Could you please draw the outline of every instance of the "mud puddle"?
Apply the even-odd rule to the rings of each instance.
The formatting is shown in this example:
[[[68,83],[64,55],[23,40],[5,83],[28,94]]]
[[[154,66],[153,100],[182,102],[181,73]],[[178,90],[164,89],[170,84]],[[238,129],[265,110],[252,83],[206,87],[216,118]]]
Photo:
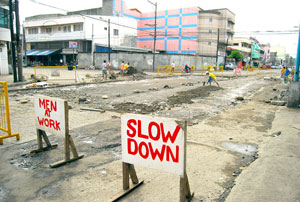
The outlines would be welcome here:
[[[236,152],[247,155],[249,156],[254,155],[257,153],[258,149],[257,145],[251,144],[237,144],[229,142],[223,142],[222,145],[222,147],[230,150]]]

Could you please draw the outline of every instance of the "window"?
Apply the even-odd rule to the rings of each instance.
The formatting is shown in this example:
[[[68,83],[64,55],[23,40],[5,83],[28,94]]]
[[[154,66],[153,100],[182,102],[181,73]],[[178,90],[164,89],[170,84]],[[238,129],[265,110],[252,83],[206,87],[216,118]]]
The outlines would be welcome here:
[[[113,35],[116,36],[120,35],[119,34],[119,30],[118,29],[114,29],[113,31]]]
[[[46,33],[50,34],[51,32],[52,34],[52,28],[46,28]]]
[[[58,27],[58,31],[60,32],[61,31],[61,27]]]
[[[64,26],[64,32],[71,32],[71,26]]]
[[[1,8],[0,9],[0,27],[7,28],[8,28],[8,17],[9,13],[8,15],[8,10]]]
[[[76,24],[74,25],[73,26],[73,30],[76,31],[82,31],[83,29],[83,24]]]
[[[209,33],[212,33],[212,30],[209,30]]]
[[[209,19],[209,22],[213,22],[213,20],[211,16]]]
[[[239,46],[239,43],[233,43],[234,46]]]
[[[31,34],[38,34],[38,28],[29,28],[28,31],[29,36]]]
[[[208,42],[208,45],[211,45],[211,42]]]
[[[2,48],[0,48],[0,52],[2,52]]]

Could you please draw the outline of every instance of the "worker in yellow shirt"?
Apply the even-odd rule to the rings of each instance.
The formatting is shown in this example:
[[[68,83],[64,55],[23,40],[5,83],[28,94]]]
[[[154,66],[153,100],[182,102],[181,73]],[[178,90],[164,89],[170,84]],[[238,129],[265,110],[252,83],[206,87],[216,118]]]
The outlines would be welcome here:
[[[216,86],[220,87],[218,81],[217,83],[216,76],[212,73],[207,71],[206,74],[207,76],[208,74],[209,78],[207,84],[209,83],[211,87],[212,80],[213,81],[218,85]]]
[[[285,70],[285,66],[282,66],[281,73],[281,78],[285,77],[284,76]]]

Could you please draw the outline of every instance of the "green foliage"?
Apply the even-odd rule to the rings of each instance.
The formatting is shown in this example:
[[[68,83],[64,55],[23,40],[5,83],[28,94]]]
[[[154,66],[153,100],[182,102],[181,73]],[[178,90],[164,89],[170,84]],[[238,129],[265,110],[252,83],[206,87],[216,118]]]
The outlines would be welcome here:
[[[233,50],[229,56],[228,57],[228,58],[232,58],[235,59],[236,63],[237,62],[243,59],[243,55],[239,52],[241,51],[235,50]]]

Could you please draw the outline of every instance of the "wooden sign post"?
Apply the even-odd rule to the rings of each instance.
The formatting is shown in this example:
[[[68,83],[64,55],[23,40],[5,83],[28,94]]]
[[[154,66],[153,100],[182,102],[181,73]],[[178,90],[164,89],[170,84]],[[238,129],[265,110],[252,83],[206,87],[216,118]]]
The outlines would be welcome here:
[[[68,105],[67,101],[61,99],[44,96],[40,95],[36,95],[34,99],[34,104],[36,117],[37,137],[38,145],[38,149],[30,152],[34,153],[48,150],[56,147],[58,145],[51,145],[46,133],[46,131],[57,135],[65,135],[64,143],[65,149],[65,159],[56,163],[50,165],[51,168],[59,167],[65,164],[79,159],[85,155],[78,155],[75,145],[71,136],[69,133],[69,118]],[[73,159],[70,158],[70,147],[73,154]],[[43,147],[42,139],[44,139],[47,146]]]
[[[135,171],[134,166],[135,165],[162,170],[168,172],[180,175],[180,202],[190,201],[194,197],[190,190],[188,179],[186,172],[186,145],[187,125],[187,121],[181,122],[173,119],[131,114],[124,114],[121,118],[121,129],[123,172],[123,190],[126,192],[117,198],[118,199],[123,197],[135,188],[140,184]],[[129,190],[129,176],[135,186]]]

